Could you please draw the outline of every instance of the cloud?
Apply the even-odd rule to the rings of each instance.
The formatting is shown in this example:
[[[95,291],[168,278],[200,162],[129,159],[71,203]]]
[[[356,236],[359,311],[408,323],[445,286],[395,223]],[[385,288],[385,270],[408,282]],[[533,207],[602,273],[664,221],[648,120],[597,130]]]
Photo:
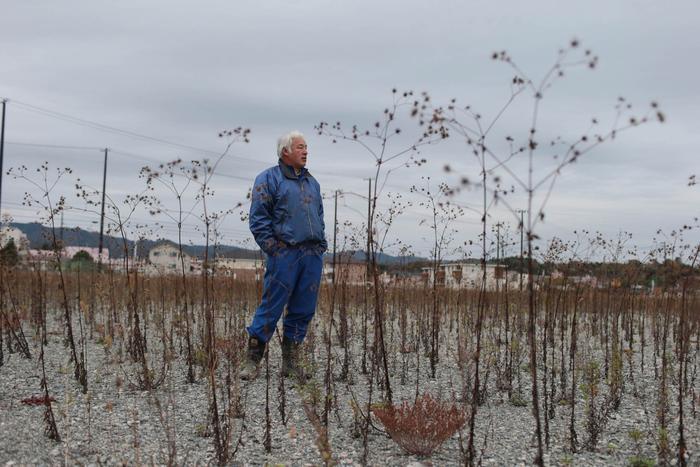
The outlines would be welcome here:
[[[624,95],[641,110],[656,99],[668,117],[667,124],[646,126],[622,135],[566,169],[555,187],[542,230],[545,235],[560,235],[588,225],[611,233],[623,228],[639,232],[641,243],[649,242],[655,227],[673,228],[681,220],[696,216],[700,193],[682,184],[696,169],[698,96],[695,81],[700,44],[693,40],[698,6],[689,0],[662,5],[648,0],[613,3],[598,1],[567,5],[551,0],[528,2],[440,2],[398,1],[374,2],[272,1],[209,2],[196,6],[181,2],[58,3],[47,1],[14,3],[0,18],[3,72],[0,95],[8,97],[7,141],[111,149],[108,188],[117,198],[140,187],[139,168],[161,161],[215,157],[227,144],[216,136],[220,130],[241,125],[253,128],[251,144],[234,146],[215,180],[215,209],[223,209],[244,198],[255,174],[275,162],[274,147],[278,135],[295,128],[305,132],[311,148],[310,165],[326,192],[338,189],[363,193],[375,167],[372,158],[351,144],[333,144],[314,133],[314,125],[323,120],[370,126],[391,102],[391,87],[429,92],[438,106],[456,97],[460,105],[470,104],[488,120],[496,116],[509,95],[509,83],[516,71],[488,59],[491,51],[507,49],[532,79],[545,75],[559,48],[575,36],[601,58],[597,70],[577,69],[547,92],[541,106],[538,137],[544,142],[559,135],[568,141],[580,137],[594,116],[611,126],[617,96]],[[457,138],[421,151],[428,164],[397,171],[389,179],[387,189],[404,193],[424,175],[457,183],[462,176],[477,180],[480,168],[462,141]],[[101,184],[101,151],[7,144],[4,167],[40,164],[71,165],[82,181]],[[502,116],[493,132],[494,147],[502,151],[505,136],[527,139],[533,102],[526,98]],[[78,125],[23,107],[18,101],[208,151],[201,151]],[[421,214],[409,209],[395,231],[427,254],[426,232],[417,227]],[[18,206],[27,187],[6,177],[3,184],[3,209],[27,217],[32,215]],[[359,224],[366,208],[360,198],[345,201],[339,215]],[[459,241],[474,239],[480,230],[470,213],[459,227]],[[246,238],[247,226],[232,216],[224,226],[240,240]],[[462,192],[454,201],[479,205],[478,191]],[[417,122],[407,119],[402,125],[406,139],[419,133]],[[501,205],[492,211],[492,221],[514,218]],[[553,165],[549,152],[536,162],[541,174]],[[511,161],[522,178],[527,173],[526,159]],[[87,226],[94,220],[75,212],[70,220]],[[513,205],[524,206],[523,191],[511,195]],[[456,172],[449,177],[442,170],[449,163]],[[500,173],[505,184],[513,184],[506,173]],[[69,183],[56,189],[71,191]]]

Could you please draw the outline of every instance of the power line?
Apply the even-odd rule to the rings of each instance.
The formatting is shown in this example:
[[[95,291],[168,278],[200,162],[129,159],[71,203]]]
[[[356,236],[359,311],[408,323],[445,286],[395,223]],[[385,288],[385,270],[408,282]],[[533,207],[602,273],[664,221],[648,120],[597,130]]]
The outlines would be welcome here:
[[[157,143],[189,150],[218,157],[223,153],[198,147],[140,133],[115,127],[90,120],[55,111],[21,101],[7,99],[7,101],[17,105],[21,108],[25,110],[78,125],[85,126],[90,128]],[[259,165],[269,165],[263,161],[232,155],[226,157],[249,163],[253,163]],[[313,173],[317,173],[322,175],[343,178],[340,174],[314,170]],[[88,147],[82,147],[76,146],[75,149],[88,149]],[[230,178],[242,178],[228,175],[224,175]],[[53,147],[59,147],[58,144]]]
[[[121,150],[114,150],[113,148],[112,152],[126,156],[144,160],[152,162],[159,164],[163,164],[167,162],[164,162],[149,158],[147,156],[139,155],[134,153],[128,152]],[[215,171],[212,175],[226,178],[240,180],[250,183],[253,177],[247,177],[239,176],[223,173],[224,172]],[[185,175],[175,173],[175,175]]]
[[[99,130],[110,132],[163,144],[218,156],[220,152],[180,143],[152,136],[103,124],[93,121],[44,108],[20,101],[12,99],[11,102],[27,110],[36,112],[50,117]],[[255,162],[257,161],[249,160]]]
[[[63,145],[39,143],[17,142],[6,142],[6,144],[30,147],[38,147],[50,149],[88,150],[93,150],[102,152],[105,148],[99,147],[72,145]],[[109,148],[111,153],[147,162],[158,164],[165,164],[166,162],[149,157],[144,155],[118,149]],[[250,182],[253,177],[247,177],[232,175],[216,171],[214,175],[226,178],[235,179]]]
[[[11,142],[9,141],[5,144],[19,146],[35,147],[39,147],[55,149],[85,150],[97,150],[102,151],[105,149],[102,147],[82,146],[70,145],[62,145],[50,144],[38,143],[16,142]]]
[[[17,100],[9,99],[6,101],[17,105],[22,109],[67,122],[98,130],[139,139],[206,154],[218,157],[223,152],[198,147],[148,135],[141,133],[123,129],[82,118],[55,111]],[[262,161],[233,155],[229,155],[228,157],[249,163],[262,164]]]

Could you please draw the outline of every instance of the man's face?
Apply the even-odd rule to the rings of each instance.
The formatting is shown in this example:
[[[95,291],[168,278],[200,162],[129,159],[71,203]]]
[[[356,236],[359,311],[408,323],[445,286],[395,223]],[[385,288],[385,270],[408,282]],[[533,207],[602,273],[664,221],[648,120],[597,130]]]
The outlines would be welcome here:
[[[306,142],[303,138],[297,137],[292,139],[292,146],[291,151],[286,148],[283,149],[282,156],[282,161],[298,170],[306,166],[307,160],[307,154],[308,154]]]

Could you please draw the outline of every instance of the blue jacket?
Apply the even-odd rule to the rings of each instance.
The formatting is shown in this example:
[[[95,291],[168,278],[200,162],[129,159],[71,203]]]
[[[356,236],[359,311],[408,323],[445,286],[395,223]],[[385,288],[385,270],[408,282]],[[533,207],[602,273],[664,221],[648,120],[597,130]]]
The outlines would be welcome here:
[[[319,253],[327,250],[323,208],[319,182],[304,168],[298,177],[292,167],[286,165],[280,160],[277,166],[265,170],[256,177],[252,192],[249,220],[249,227],[257,243],[266,254],[272,255],[283,247],[309,246],[319,248]]]

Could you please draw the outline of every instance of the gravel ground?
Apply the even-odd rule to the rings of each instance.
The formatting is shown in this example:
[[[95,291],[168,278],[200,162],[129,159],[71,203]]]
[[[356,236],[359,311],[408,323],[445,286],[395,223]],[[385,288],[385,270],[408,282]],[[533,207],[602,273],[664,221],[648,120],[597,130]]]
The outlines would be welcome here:
[[[40,370],[36,343],[32,343],[32,360],[5,352],[6,362],[0,369],[0,464],[168,464],[168,432],[172,434],[176,448],[175,463],[183,465],[215,463],[213,438],[207,435],[208,383],[201,376],[196,384],[186,384],[183,359],[175,360],[163,385],[151,392],[133,389],[129,381],[138,369],[118,360],[114,346],[109,352],[101,343],[90,341],[87,346],[89,391],[84,395],[72,375],[72,365],[59,336],[53,335],[46,349],[46,367],[61,443],[51,441],[43,435],[43,406],[26,406],[20,400],[40,393]],[[319,399],[323,398],[323,368],[316,369],[314,378],[303,388],[297,388],[288,382],[285,386],[287,421],[286,426],[281,422],[278,377],[280,362],[279,344],[270,348],[270,379],[271,453],[264,448],[266,380],[263,375],[242,389],[245,418],[234,419],[231,445],[238,450],[230,464],[257,465],[265,464],[316,465],[323,463],[315,442],[316,434],[303,408],[302,399],[319,387]],[[641,448],[644,457],[656,458],[655,437],[656,385],[650,362],[644,375],[635,364],[634,377],[639,396],[632,395],[632,384],[625,364],[626,387],[621,406],[610,418],[595,451],[567,452],[569,406],[557,406],[550,424],[551,442],[544,459],[548,465],[626,465],[637,450],[628,433],[634,429],[642,431]],[[531,405],[519,406],[511,404],[504,393],[492,390],[485,404],[479,408],[476,425],[477,447],[483,465],[529,465],[536,454]],[[353,436],[352,398],[366,404],[368,381],[356,368],[352,372],[354,383],[336,382],[336,399],[330,422],[330,442],[333,458],[340,464],[360,464],[363,450],[361,437]],[[372,429],[369,434],[369,465],[459,465],[460,449],[457,434],[426,459],[408,455],[383,432]],[[460,398],[462,389],[453,351],[448,349],[448,358],[443,358],[436,379],[421,378],[419,389],[445,399]],[[394,401],[411,400],[415,393],[415,361],[409,363],[408,379],[403,386],[400,381],[401,355],[392,355]],[[691,465],[699,465],[700,416],[687,404],[686,433]],[[675,387],[671,385],[670,434],[672,449],[677,439],[677,410]],[[583,397],[579,391],[580,402],[577,406],[577,428],[579,440],[585,440]],[[529,403],[529,379],[523,369],[523,399]],[[336,356],[342,356],[342,349],[336,346],[333,351]],[[323,362],[323,352],[319,351],[315,360]]]

